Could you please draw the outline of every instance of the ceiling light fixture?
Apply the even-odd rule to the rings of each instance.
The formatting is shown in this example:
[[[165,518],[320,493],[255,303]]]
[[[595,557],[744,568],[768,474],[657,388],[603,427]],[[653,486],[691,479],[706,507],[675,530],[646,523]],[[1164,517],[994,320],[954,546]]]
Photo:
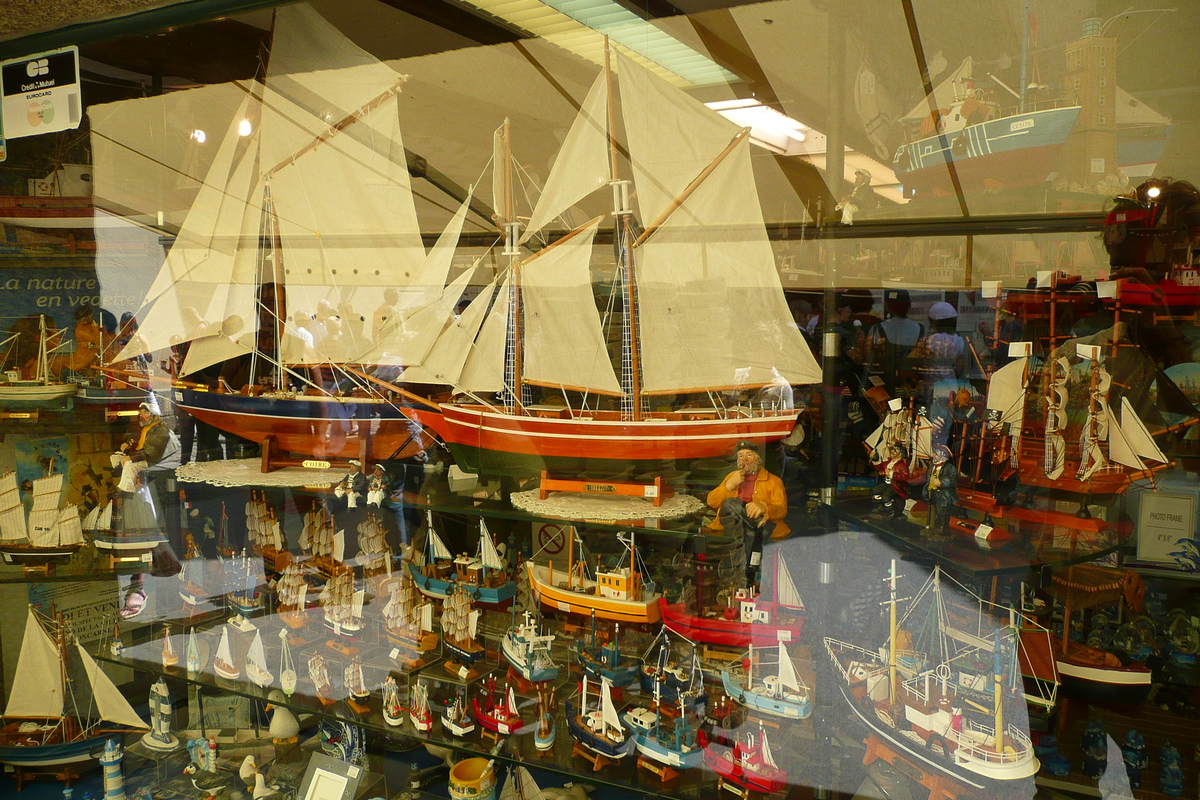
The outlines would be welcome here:
[[[751,128],[750,138],[752,143],[781,155],[798,155],[806,152],[804,147],[806,126],[753,98],[712,102],[705,104],[738,126]]]

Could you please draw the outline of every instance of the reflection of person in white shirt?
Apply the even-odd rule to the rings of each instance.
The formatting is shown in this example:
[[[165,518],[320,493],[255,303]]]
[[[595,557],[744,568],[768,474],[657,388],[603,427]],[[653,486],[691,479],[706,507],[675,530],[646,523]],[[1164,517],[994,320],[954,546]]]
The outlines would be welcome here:
[[[282,360],[286,363],[303,363],[310,360],[314,344],[313,334],[305,327],[309,316],[301,312],[296,312],[291,321],[285,325],[282,344]]]

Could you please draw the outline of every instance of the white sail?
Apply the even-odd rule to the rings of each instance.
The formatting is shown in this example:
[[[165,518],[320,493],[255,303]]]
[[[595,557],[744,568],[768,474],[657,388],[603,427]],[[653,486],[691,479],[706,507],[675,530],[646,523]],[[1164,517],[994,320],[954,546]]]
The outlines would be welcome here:
[[[253,665],[267,672],[265,652],[261,637],[261,632],[256,630],[255,636],[247,653],[246,659],[247,665]]]
[[[1110,438],[1109,456],[1113,461],[1134,469],[1143,470],[1147,468],[1143,458],[1168,464],[1169,460],[1162,452],[1138,416],[1127,398],[1123,396],[1122,401],[1120,423],[1116,426],[1109,425]]]
[[[520,269],[524,330],[524,380],[531,384],[593,391],[619,395],[621,388],[612,367],[594,298],[590,266],[593,240],[600,220],[597,218],[569,240],[538,253],[523,262]]]
[[[219,660],[228,665],[232,666],[233,662],[228,633],[228,629],[223,627],[216,655],[214,660]]]
[[[421,630],[432,632],[433,616],[433,606],[429,603],[425,603],[419,608],[420,626]]]
[[[365,600],[365,590],[360,589],[354,592],[351,603],[351,612],[352,616],[358,618],[362,616],[363,607]]]
[[[63,479],[63,474],[56,474],[33,480],[33,501],[28,521],[28,534],[30,543],[39,548],[58,544],[55,529],[59,514],[59,501]]]
[[[779,680],[781,685],[795,692],[800,692],[800,684],[793,663],[784,643],[779,641],[778,646],[779,668]]]
[[[0,477],[0,541],[15,541],[27,538],[26,518],[24,506],[21,501],[16,481],[16,471],[10,471]]]
[[[480,611],[472,609],[469,615],[469,621],[467,631],[469,635],[469,638],[473,639],[477,636],[478,630],[478,625],[481,614]]]
[[[464,390],[474,392],[494,392],[504,389],[503,369],[507,336],[508,311],[511,300],[510,278],[506,277],[495,297],[490,312],[484,321],[472,348],[467,356],[457,386]]]
[[[339,530],[333,537],[331,555],[334,560],[340,562],[344,560],[345,540],[344,530]]]
[[[602,678],[601,701],[601,709],[603,722],[606,727],[611,727],[618,731],[623,730],[622,724],[616,710],[611,697],[611,682],[606,678]]]
[[[785,562],[781,554],[777,559],[776,582],[776,603],[781,606],[800,609],[805,608],[804,604]]]
[[[668,219],[646,241],[635,254],[644,391],[651,394],[714,389],[750,389],[777,383],[802,384],[820,382],[820,370],[789,313],[767,236],[752,177],[748,139],[743,139]]]
[[[74,545],[83,543],[82,529],[78,506],[74,504],[68,504],[61,509],[56,525],[55,532],[56,544],[61,545]]]
[[[496,549],[490,534],[482,518],[480,521],[480,559],[484,567],[491,569],[503,569],[503,563]]]
[[[508,687],[507,698],[507,709],[509,714],[514,716],[518,714],[518,710],[513,687],[511,685]]]
[[[472,201],[474,187],[470,187],[464,199],[434,245],[427,254],[419,270],[400,294],[398,306],[402,311],[420,308],[437,300],[446,286],[465,219]]]
[[[493,281],[486,285],[458,318],[452,320],[435,342],[422,362],[407,369],[402,375],[405,382],[457,385],[472,345],[486,316],[489,305],[497,284]]]
[[[58,649],[37,619],[35,611],[31,607],[28,611],[23,640],[5,713],[9,717],[38,717],[57,718],[63,715],[64,701],[61,682],[62,670],[61,656]]]
[[[101,669],[80,643],[76,642],[76,648],[81,659],[91,688],[97,712],[101,719],[111,723],[144,729],[149,727],[134,710],[126,698]]]
[[[57,509],[61,495],[64,474],[58,473],[33,480],[33,510]]]
[[[761,757],[764,763],[773,768],[778,768],[770,748],[768,739],[765,729],[761,733]]]
[[[1001,421],[1019,428],[1022,423],[1025,403],[1025,373],[1028,359],[1020,356],[996,371],[990,378],[986,401],[988,409],[1002,412]]]
[[[520,241],[524,242],[580,200],[605,185],[611,176],[608,147],[607,104],[607,77],[602,70],[593,83],[558,153],[526,229]]]
[[[473,274],[473,270],[467,270],[450,285],[440,289],[432,302],[405,315],[379,342],[356,361],[397,366],[406,366],[422,363],[451,319],[454,309]]]
[[[545,800],[545,795],[534,779],[529,771],[524,767],[517,767],[517,774],[520,781],[521,793],[522,800]]]
[[[429,538],[429,547],[432,553],[433,559],[452,559],[453,557],[449,550],[441,539],[430,525],[427,529],[427,534]]]

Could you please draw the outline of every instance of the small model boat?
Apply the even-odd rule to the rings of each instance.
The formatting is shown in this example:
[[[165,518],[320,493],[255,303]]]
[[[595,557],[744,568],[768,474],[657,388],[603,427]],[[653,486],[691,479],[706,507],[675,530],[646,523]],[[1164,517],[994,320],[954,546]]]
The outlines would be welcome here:
[[[351,640],[355,639],[362,629],[363,620],[362,611],[365,600],[365,590],[355,590],[353,574],[346,572],[340,572],[328,580],[319,597],[323,609],[325,626],[335,637]]]
[[[550,649],[554,635],[540,635],[540,626],[531,613],[525,611],[523,624],[511,626],[502,637],[501,647],[504,657],[524,679],[534,683],[553,680],[558,676],[558,667],[552,660]]]
[[[424,681],[418,680],[412,689],[412,696],[409,711],[409,718],[415,729],[420,732],[430,732],[433,727],[433,716],[429,705],[428,686]]]
[[[164,668],[170,668],[174,667],[178,664],[179,658],[174,646],[170,631],[170,625],[164,625],[163,632],[163,644],[161,658],[162,664]]]
[[[513,687],[506,685],[503,693],[497,693],[497,684],[494,678],[488,678],[485,704],[481,707],[478,696],[472,700],[475,719],[482,728],[500,734],[508,735],[515,733],[524,725],[516,706],[515,696]]]
[[[385,633],[389,641],[396,646],[392,659],[406,667],[412,668],[424,665],[424,655],[437,647],[440,638],[432,631],[434,606],[430,601],[418,602],[419,595],[412,576],[406,572],[401,572],[389,581],[390,597],[383,610]]]
[[[741,738],[730,748],[709,741],[703,752],[703,763],[719,775],[721,783],[731,783],[737,788],[766,794],[782,791],[787,788],[787,775],[774,761],[765,729],[760,727],[759,733],[746,735],[744,745]]]
[[[781,553],[775,560],[774,601],[767,599],[750,588],[736,590],[729,603],[713,608],[706,608],[697,614],[689,613],[683,603],[668,604],[665,598],[658,600],[664,627],[690,641],[734,647],[769,646],[781,641],[798,642],[803,632],[805,607]]]
[[[113,498],[103,505],[98,505],[84,517],[82,527],[98,550],[105,551],[115,558],[131,558],[140,553],[148,553],[167,541],[161,530],[154,528],[142,528],[132,529],[124,527],[122,513]]]
[[[267,501],[264,492],[252,490],[250,500],[246,502],[247,539],[254,554],[261,557],[265,568],[273,573],[282,572],[292,561],[292,556],[286,547],[280,525],[274,509]]]
[[[389,675],[384,682],[382,692],[382,715],[386,724],[392,727],[398,727],[403,723],[404,715],[404,708],[400,701],[399,689],[394,677]]]
[[[49,621],[49,632],[39,619],[36,611],[29,607],[22,644],[5,712],[0,724],[0,764],[41,769],[48,767],[89,762],[107,739],[135,730],[145,730],[149,727],[134,711],[124,696],[77,641],[73,641],[61,620]],[[89,691],[78,694],[70,690],[68,673],[87,682]],[[77,705],[77,697],[87,697],[87,703]]]
[[[374,591],[378,591],[378,585],[392,577],[393,552],[387,541],[387,532],[380,515],[370,511],[366,517],[357,527],[359,552],[356,559],[364,578]]]
[[[27,518],[18,488],[15,470],[0,475],[0,554],[7,563],[35,564],[67,559],[81,548],[84,542],[78,507],[73,504],[60,505],[64,475],[59,473],[33,480],[33,502]]]
[[[299,545],[302,552],[308,555],[313,565],[320,574],[331,578],[350,570],[343,562],[344,554],[344,531],[337,530],[334,518],[323,505],[318,505],[305,515]]]
[[[476,726],[472,711],[466,704],[464,695],[465,689],[462,689],[455,697],[453,701],[446,706],[441,718],[443,726],[453,735],[461,737],[473,732]]]
[[[602,680],[597,709],[588,709],[588,678],[584,676],[578,709],[569,699],[564,706],[569,730],[574,739],[592,753],[613,760],[623,759],[635,750],[635,740],[622,723],[611,698],[611,684]]]
[[[740,684],[726,669],[721,672],[724,691],[737,702],[752,710],[790,719],[805,719],[812,711],[811,692],[797,674],[791,656],[783,642],[776,644],[777,661],[768,664],[761,657],[764,651],[769,653],[772,648],[751,649],[745,662],[746,668],[745,685]]]
[[[427,596],[442,599],[448,597],[456,586],[464,584],[476,604],[491,606],[503,606],[515,596],[516,586],[484,522],[480,519],[480,537],[477,555],[473,557],[465,555],[454,557],[434,529],[432,512],[427,512],[426,552],[423,566],[411,561],[408,568],[419,590]]]
[[[445,667],[449,672],[469,677],[478,674],[469,665],[483,656],[485,650],[477,638],[480,612],[472,608],[472,603],[466,590],[458,585],[444,603],[441,619],[443,633],[442,638],[445,650],[449,653],[449,658],[445,663]]]
[[[285,696],[290,697],[294,692],[297,684],[298,678],[288,638],[287,628],[279,630],[279,636],[281,645],[280,662],[280,685]]]
[[[703,678],[694,644],[687,642],[686,647],[689,651],[682,665],[678,659],[669,634],[663,629],[651,644],[643,657],[639,680],[642,691],[655,696],[656,703],[665,702],[673,704],[685,700],[700,701],[703,697],[702,684]]]
[[[359,713],[367,713],[370,693],[366,683],[361,662],[358,656],[354,656],[351,660],[346,663],[343,669],[344,686],[347,694],[347,703],[351,708]]]
[[[630,685],[637,679],[640,671],[640,660],[633,656],[623,657],[620,648],[620,624],[615,626],[612,642],[601,645],[597,640],[596,618],[593,612],[590,638],[581,638],[572,643],[571,650],[575,655],[583,673],[599,684],[605,679],[615,687],[622,688]]]
[[[547,684],[538,684],[537,689],[538,706],[537,704],[538,722],[534,732],[535,748],[540,752],[547,752],[552,750],[556,739],[555,708],[553,697],[554,693],[552,688]]]
[[[198,675],[203,667],[201,656],[196,636],[195,628],[194,627],[189,630],[185,654],[185,658],[186,670],[189,676],[194,676]]]
[[[233,616],[229,623],[241,632],[249,632],[257,627],[248,619],[262,606],[262,597],[258,590],[264,579],[261,560],[250,556],[244,548],[239,555],[227,562],[225,566],[228,591],[226,597]]]
[[[265,652],[261,636],[261,631],[256,630],[254,637],[246,657],[246,677],[257,686],[265,688],[271,685],[275,677],[267,669]]]
[[[622,719],[634,736],[636,749],[641,756],[668,767],[680,769],[690,769],[700,765],[703,752],[697,740],[697,729],[686,707],[690,701],[697,699],[696,694],[703,694],[702,683],[691,692],[680,693],[677,700],[678,714],[668,724],[664,724],[663,710],[666,699],[663,690],[667,682],[665,670],[656,674],[653,687],[654,710],[639,707],[626,712]]]
[[[47,331],[47,317],[38,314],[38,352],[31,376],[23,379],[19,369],[8,369],[0,374],[0,406],[34,405],[56,401],[74,394],[78,388],[76,384],[52,379],[49,356],[67,344],[63,338],[66,329]],[[10,353],[18,352],[15,347],[18,339],[22,334],[15,333],[0,342],[0,347],[9,346],[2,361],[6,362]]]
[[[307,605],[308,583],[299,565],[293,562],[287,565],[275,583],[276,603],[276,613],[288,628],[299,631],[306,626],[308,621]]]
[[[568,538],[567,572],[556,576],[552,562],[547,566],[536,564],[531,560],[525,563],[532,591],[539,602],[549,609],[587,616],[594,613],[599,617],[620,622],[653,624],[660,620],[659,595],[652,584],[646,585],[643,580],[644,568],[640,562],[632,533],[618,533],[618,538],[627,549],[620,565],[610,570],[596,569],[595,580],[585,577],[586,563],[582,560],[575,562],[574,553],[577,533],[573,532]],[[566,577],[565,584],[558,577]]]
[[[500,795],[500,800],[546,800],[545,794],[540,788],[528,770],[522,766],[517,766],[510,769],[508,777]]]
[[[229,638],[228,627],[222,627],[220,640],[213,662],[214,672],[219,677],[231,681],[238,680],[241,676],[241,672],[234,664]]]
[[[309,679],[314,688],[314,693],[323,705],[331,705],[336,701],[325,658],[318,653],[310,657],[308,663]]]

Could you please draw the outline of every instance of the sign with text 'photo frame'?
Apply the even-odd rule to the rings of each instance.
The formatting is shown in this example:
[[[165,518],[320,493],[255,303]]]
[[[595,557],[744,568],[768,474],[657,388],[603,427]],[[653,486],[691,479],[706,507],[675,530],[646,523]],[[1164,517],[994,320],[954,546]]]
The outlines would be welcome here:
[[[1179,551],[1178,540],[1194,538],[1195,532],[1195,496],[1160,492],[1145,492],[1140,499],[1137,532],[1137,560],[1145,563],[1180,566],[1176,557],[1170,554]]]

